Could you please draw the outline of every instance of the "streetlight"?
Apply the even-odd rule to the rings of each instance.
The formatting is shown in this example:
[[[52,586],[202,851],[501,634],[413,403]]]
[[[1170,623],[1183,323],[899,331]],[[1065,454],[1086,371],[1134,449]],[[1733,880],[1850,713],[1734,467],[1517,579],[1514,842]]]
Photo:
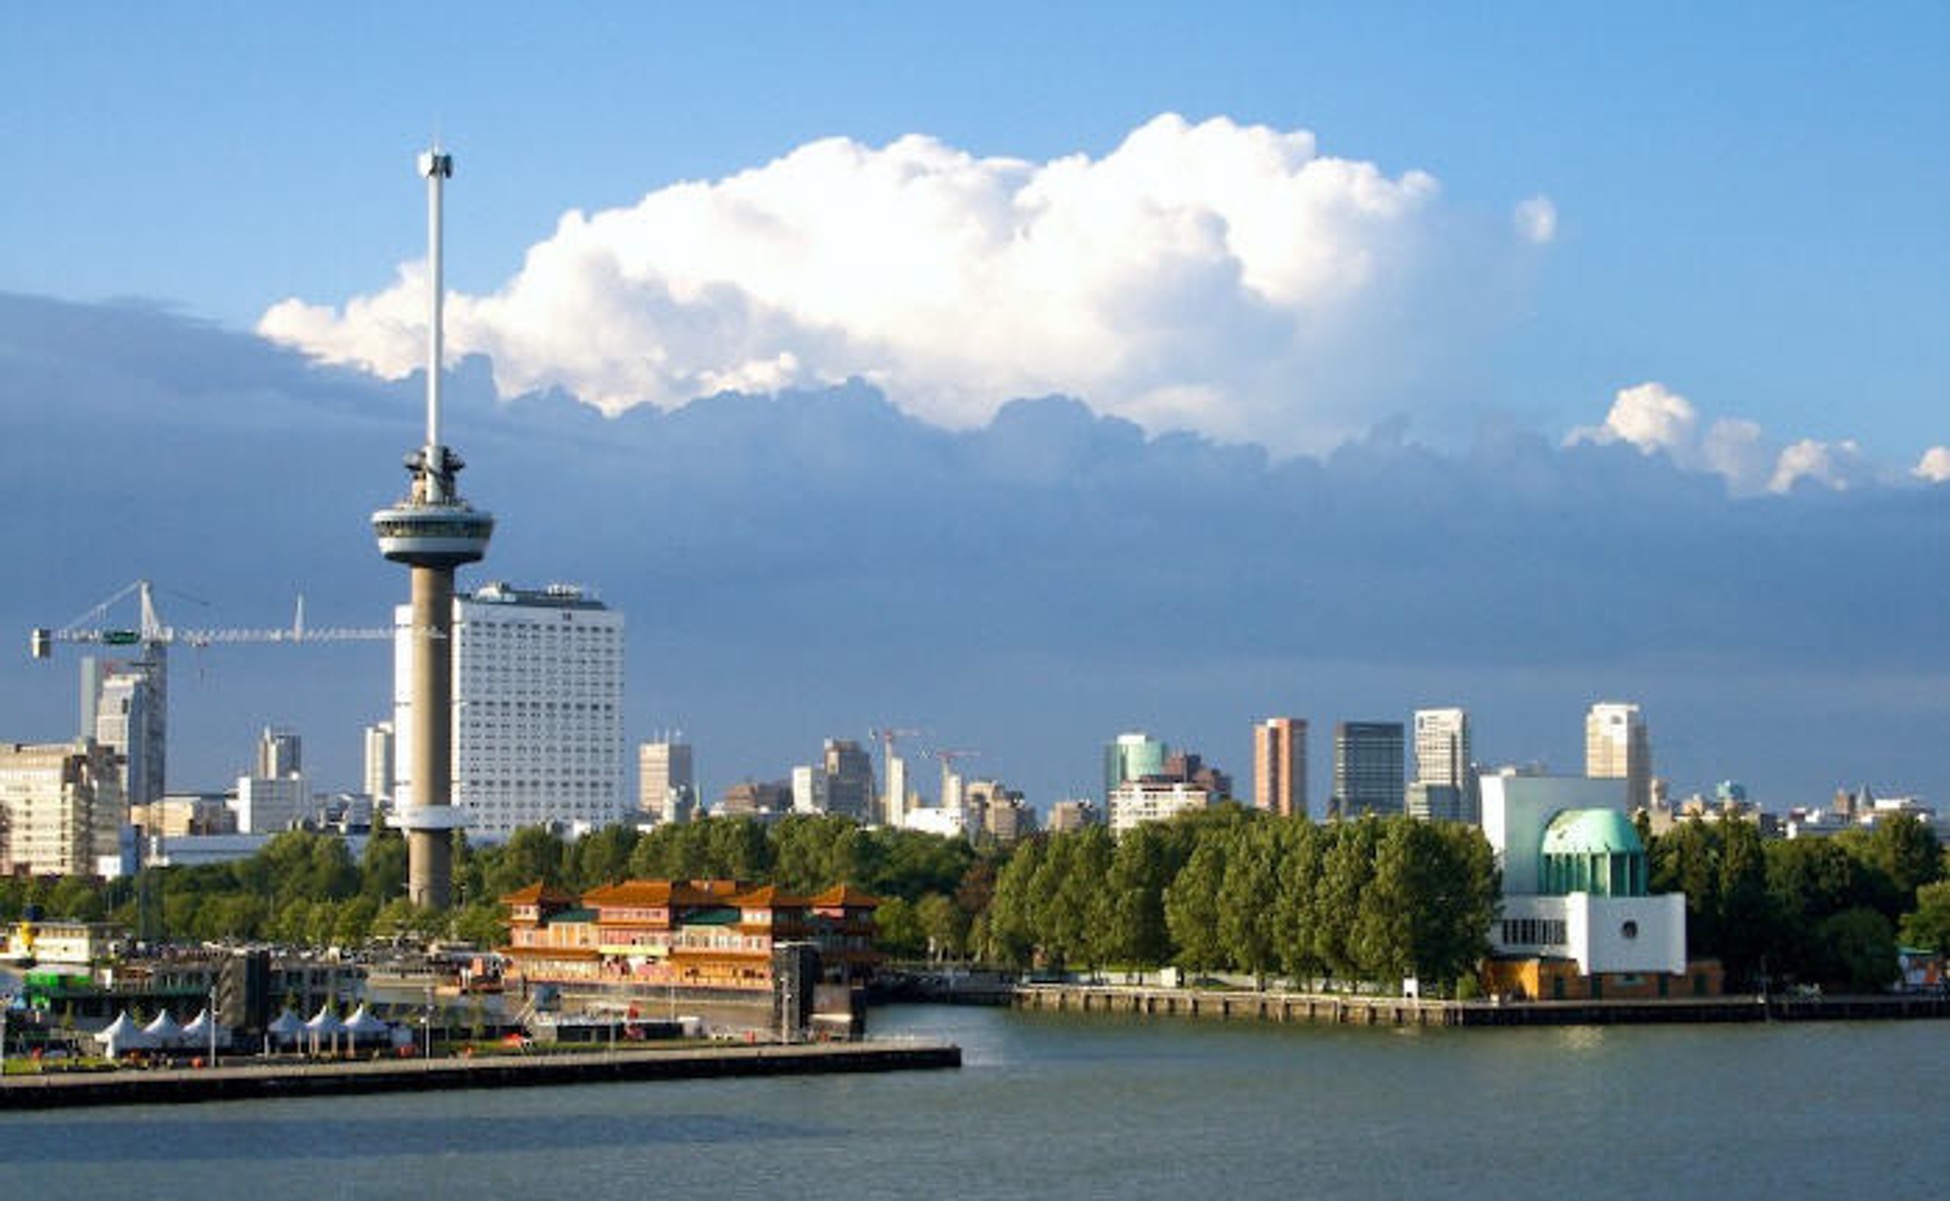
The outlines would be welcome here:
[[[208,1001],[207,1018],[209,1045],[209,1067],[215,1069],[217,1065],[216,1042],[217,1034],[216,991],[217,987],[215,970],[212,979],[207,988],[207,997]]]
[[[424,1032],[424,1052],[425,1064],[432,1064],[432,1019],[434,996],[434,987],[432,983],[425,987]]]

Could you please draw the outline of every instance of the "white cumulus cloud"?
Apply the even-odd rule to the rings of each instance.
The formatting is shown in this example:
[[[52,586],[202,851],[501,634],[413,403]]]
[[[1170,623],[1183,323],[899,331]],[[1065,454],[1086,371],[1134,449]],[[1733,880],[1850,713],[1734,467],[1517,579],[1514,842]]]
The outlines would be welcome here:
[[[1944,483],[1950,480],[1950,458],[1948,446],[1935,446],[1926,451],[1913,471],[1914,476],[1931,482]]]
[[[1867,485],[1880,477],[1855,440],[1824,441],[1805,437],[1783,446],[1771,441],[1758,422],[1724,416],[1702,427],[1698,410],[1691,401],[1654,381],[1619,390],[1602,425],[1572,430],[1564,444],[1625,442],[1648,454],[1663,454],[1683,469],[1718,473],[1734,494],[1787,493],[1806,480],[1837,491]],[[1932,449],[1914,473],[1938,482],[1941,449]]]
[[[982,424],[1010,398],[1062,392],[1155,430],[1185,426],[1220,438],[1257,440],[1282,453],[1325,449],[1390,411],[1434,406],[1468,332],[1496,321],[1499,270],[1443,210],[1440,183],[1420,170],[1393,175],[1366,161],[1321,155],[1312,134],[1216,119],[1194,124],[1170,113],[1140,126],[1105,156],[1073,155],[1042,163],[976,156],[920,134],[874,148],[843,138],[824,139],[722,180],[668,185],[628,208],[565,215],[508,282],[487,296],[452,294],[445,320],[452,355],[487,354],[504,395],[557,386],[612,414],[643,403],[667,409],[724,389],[762,391],[866,378],[911,414],[956,428]],[[384,290],[334,306],[287,299],[264,313],[259,333],[320,358],[398,377],[419,367],[422,268],[409,265]],[[1522,233],[1539,242],[1555,234],[1555,206],[1535,197],[1516,210]]]

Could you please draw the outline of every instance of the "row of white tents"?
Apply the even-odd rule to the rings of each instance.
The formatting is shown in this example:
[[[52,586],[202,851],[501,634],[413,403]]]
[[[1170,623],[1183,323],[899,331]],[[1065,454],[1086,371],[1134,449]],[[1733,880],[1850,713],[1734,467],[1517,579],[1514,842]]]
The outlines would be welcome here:
[[[342,1020],[324,1005],[312,1019],[302,1019],[288,1008],[266,1027],[267,1044],[283,1048],[319,1050],[409,1043],[411,1033],[380,1020],[362,1004]],[[229,1047],[230,1029],[218,1026],[205,1009],[188,1025],[178,1025],[166,1008],[148,1026],[138,1027],[124,1010],[105,1028],[94,1034],[108,1056],[115,1058],[131,1052],[171,1051],[194,1052],[213,1046]]]

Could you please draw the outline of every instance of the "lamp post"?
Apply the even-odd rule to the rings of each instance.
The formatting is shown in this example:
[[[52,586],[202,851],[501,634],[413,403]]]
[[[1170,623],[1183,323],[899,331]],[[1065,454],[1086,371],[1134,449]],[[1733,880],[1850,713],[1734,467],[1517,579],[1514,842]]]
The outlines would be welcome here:
[[[434,996],[434,987],[432,984],[425,986],[424,1031],[424,1052],[425,1064],[432,1064],[432,1019]]]
[[[216,981],[215,976],[207,988],[207,1018],[209,1045],[209,1067],[215,1069],[217,1065],[216,1040],[217,1036],[216,991]]]

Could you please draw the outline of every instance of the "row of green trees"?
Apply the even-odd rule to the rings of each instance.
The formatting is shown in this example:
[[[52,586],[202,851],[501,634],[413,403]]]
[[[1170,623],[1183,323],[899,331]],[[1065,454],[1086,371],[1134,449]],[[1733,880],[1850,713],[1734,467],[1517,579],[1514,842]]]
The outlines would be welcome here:
[[[949,902],[978,858],[970,843],[909,831],[867,830],[842,817],[791,817],[769,827],[751,818],[710,818],[642,834],[626,826],[604,827],[568,841],[541,828],[522,828],[503,844],[457,845],[453,907],[443,912],[414,908],[406,899],[407,852],[399,831],[376,832],[357,861],[343,838],[333,833],[292,832],[276,836],[251,857],[221,864],[151,869],[131,878],[0,879],[0,919],[18,918],[33,904],[48,917],[120,922],[137,935],[174,941],[253,940],[314,946],[358,944],[393,936],[449,937],[489,946],[507,939],[501,897],[538,880],[574,893],[627,878],[725,878],[778,884],[794,892],[812,892],[845,883],[891,899],[896,935],[910,945],[916,907],[936,897]]]
[[[1653,892],[1681,892],[1686,896],[1689,948],[1693,954],[1722,960],[1730,985],[1745,985],[1764,976],[1772,983],[1815,983],[1850,989],[1877,990],[1897,980],[1897,944],[1949,954],[1949,856],[1930,826],[1915,817],[1897,814],[1883,817],[1874,828],[1845,830],[1832,835],[1768,839],[1752,821],[1738,817],[1688,821],[1646,837]]]
[[[1450,987],[1481,960],[1499,907],[1500,887],[1493,852],[1476,827],[1367,816],[1329,826],[1227,806],[1129,830],[1117,837],[1103,826],[1020,843],[1000,872],[980,934],[986,955],[1012,965],[1145,968],[1174,965],[1198,972],[1228,970],[1304,983],[1330,978],[1394,984],[1407,975]]]

